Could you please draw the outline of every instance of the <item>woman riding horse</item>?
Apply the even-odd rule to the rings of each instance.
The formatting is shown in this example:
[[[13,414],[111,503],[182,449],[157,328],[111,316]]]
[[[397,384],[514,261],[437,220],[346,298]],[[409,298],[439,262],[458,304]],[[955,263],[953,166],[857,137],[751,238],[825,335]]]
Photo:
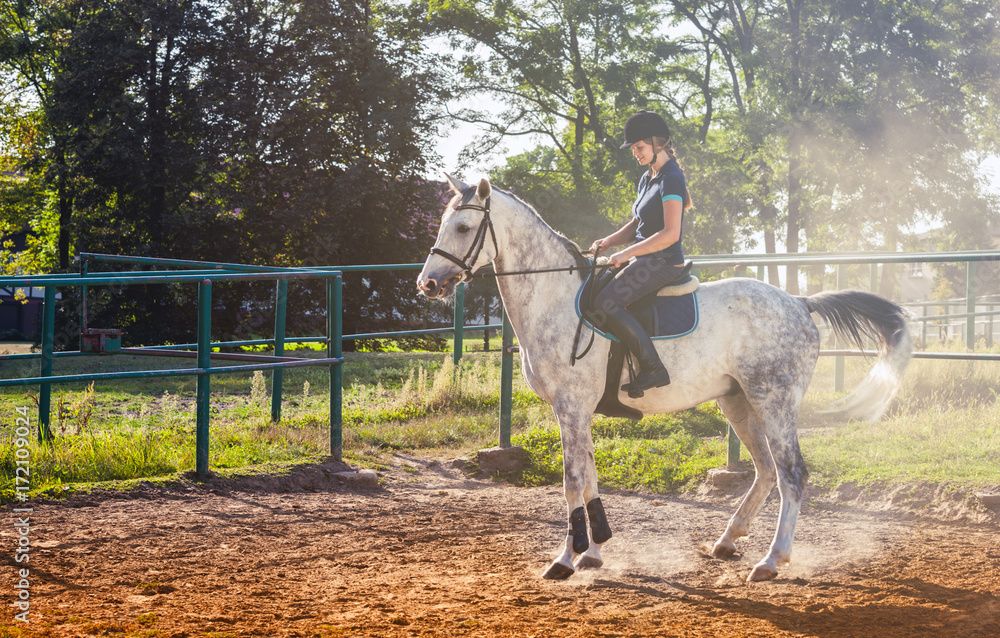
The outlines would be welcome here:
[[[649,336],[638,321],[626,309],[628,305],[686,276],[681,238],[684,211],[692,205],[686,185],[685,176],[670,145],[671,136],[667,123],[659,114],[651,111],[640,111],[628,119],[625,125],[622,149],[630,148],[638,163],[649,167],[639,180],[637,197],[632,207],[632,219],[615,233],[595,241],[590,250],[596,254],[606,248],[633,242],[630,246],[612,254],[609,259],[614,267],[628,264],[617,272],[613,281],[599,292],[594,301],[594,316],[602,328],[611,332],[623,342],[639,364],[640,371],[632,383],[624,384],[621,389],[639,397],[644,390],[669,385],[670,378],[655,349]]]

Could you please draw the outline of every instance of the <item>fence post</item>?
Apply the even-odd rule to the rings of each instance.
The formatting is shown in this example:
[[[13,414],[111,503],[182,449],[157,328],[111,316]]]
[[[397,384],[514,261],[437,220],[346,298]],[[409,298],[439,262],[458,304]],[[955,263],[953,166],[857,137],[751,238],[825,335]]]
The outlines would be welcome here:
[[[949,342],[951,337],[950,319],[947,317],[950,313],[950,306],[946,301],[944,306],[944,313],[945,317],[943,321],[944,322],[943,329],[944,330],[943,337],[940,337],[941,333],[939,329],[939,338],[942,342]]]
[[[55,306],[55,286],[45,286],[42,323],[41,366],[40,376],[45,377],[52,376],[54,340]],[[50,427],[51,384],[43,383],[39,385],[38,422],[38,442],[49,441],[53,439]]]
[[[843,392],[845,383],[845,357],[842,355],[837,355],[834,362],[835,368],[834,372],[835,378],[835,392]],[[847,286],[847,271],[846,264],[838,264],[837,269],[837,290],[844,290]],[[840,348],[847,347],[838,338],[836,348]]]
[[[284,355],[284,350],[288,279],[278,279],[276,287],[275,311],[274,346],[273,356],[279,357]],[[279,368],[272,371],[271,422],[279,422],[281,418],[283,375],[283,370]]]
[[[732,470],[736,470],[740,459],[741,442],[731,425],[728,425],[727,438],[727,469]]]
[[[878,294],[879,289],[878,272],[878,264],[873,262],[870,266],[869,292],[873,294]],[[869,337],[866,341],[867,347],[874,349],[877,347],[873,338]]]
[[[327,358],[342,358],[342,277],[339,273],[335,276],[327,279],[327,327],[328,339]],[[330,365],[330,412],[329,416],[330,424],[330,455],[337,461],[341,461],[343,454],[342,407],[342,363],[335,363]]]
[[[88,286],[83,285],[81,291],[80,326],[81,324],[79,349],[83,351],[83,335],[88,326],[88,314],[87,310],[88,300]],[[80,274],[82,278],[86,278],[89,273],[89,268],[87,258],[82,258],[80,266]]]
[[[977,262],[970,260],[967,264],[966,307],[966,347],[972,352],[975,347],[975,321],[976,317],[974,316],[976,305],[976,281]]]
[[[502,319],[501,370],[501,384],[499,426],[499,447],[508,448],[512,446],[511,441],[512,384],[513,370],[513,331],[507,314],[503,306],[501,312]]]
[[[925,319],[920,323],[922,323],[921,334],[921,348],[926,350],[927,340],[927,322],[926,318],[928,315],[928,307],[925,303],[922,307],[922,316]]]
[[[465,283],[461,282],[456,285],[454,297],[455,301],[454,314],[454,330],[453,353],[453,361],[455,365],[458,365],[462,357],[463,341],[464,315],[464,301]]]
[[[986,344],[987,348],[991,348],[993,344],[993,317],[994,305],[990,304],[988,307],[989,314],[988,317],[988,326],[986,330]]]
[[[199,282],[199,290],[197,350],[197,365],[200,371],[197,377],[196,434],[196,475],[201,478],[207,477],[209,464],[210,375],[209,370],[211,366],[211,347],[210,336],[211,328],[212,282],[208,278]]]

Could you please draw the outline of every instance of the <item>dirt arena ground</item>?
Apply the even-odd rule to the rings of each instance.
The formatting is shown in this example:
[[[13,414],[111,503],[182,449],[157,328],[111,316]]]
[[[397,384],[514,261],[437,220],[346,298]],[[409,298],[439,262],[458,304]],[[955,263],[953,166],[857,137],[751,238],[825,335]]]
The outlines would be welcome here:
[[[1,636],[284,637],[534,636],[539,638],[635,636],[732,637],[797,636],[887,638],[1000,636],[1000,536],[995,516],[948,521],[896,511],[875,512],[848,505],[814,501],[801,515],[793,560],[776,581],[748,586],[743,580],[766,549],[777,509],[773,497],[734,559],[720,562],[701,555],[699,547],[720,535],[739,495],[713,489],[680,498],[614,492],[603,497],[616,536],[605,546],[605,568],[577,574],[568,582],[548,582],[538,577],[565,537],[564,503],[558,487],[522,488],[464,476],[441,461],[397,457],[378,489],[354,490],[330,477],[335,464],[308,467],[288,477],[212,483],[173,490],[151,487],[124,494],[96,494],[34,505],[30,535],[30,623],[14,620],[14,551],[3,551]],[[0,544],[11,549],[17,539],[10,523],[2,522]],[[2,517],[11,521],[15,514],[6,506]]]

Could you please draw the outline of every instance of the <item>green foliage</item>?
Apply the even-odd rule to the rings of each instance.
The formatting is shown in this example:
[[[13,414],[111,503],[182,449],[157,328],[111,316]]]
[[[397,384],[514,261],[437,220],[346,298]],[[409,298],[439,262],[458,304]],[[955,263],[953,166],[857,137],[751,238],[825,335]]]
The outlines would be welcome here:
[[[861,484],[910,482],[915,481],[972,485],[992,485],[997,481],[997,461],[1000,457],[1000,420],[996,401],[983,404],[973,401],[971,405],[928,408],[891,414],[882,422],[875,424],[855,422],[835,428],[826,428],[808,432],[802,439],[803,456],[813,470],[812,483],[831,487],[844,482]]]
[[[0,160],[0,275],[35,274],[49,272],[57,265],[56,246],[58,235],[58,216],[54,208],[52,195],[39,176],[32,174],[20,174],[13,170],[5,170]]]
[[[601,485],[622,489],[645,489],[656,492],[675,491],[703,478],[708,469],[725,463],[725,443],[719,439],[702,439],[690,433],[679,430],[651,439],[636,438],[631,431],[607,431],[603,434],[594,433],[595,461]],[[527,450],[531,457],[532,467],[517,478],[523,483],[533,485],[559,482],[562,477],[562,453],[558,428],[536,426],[516,437],[513,443]]]
[[[708,469],[725,464],[725,444],[719,440],[704,440],[689,434],[677,433],[666,438],[653,441],[612,439],[595,442],[595,459],[600,479],[608,485],[628,489],[641,488],[656,492],[673,491],[703,479]]]
[[[420,178],[428,139],[435,125],[436,71],[415,43],[415,34],[386,9],[333,2],[206,2],[160,3],[147,0],[60,0],[54,3],[7,3],[0,10],[0,84],[6,98],[0,116],[0,169],[20,171],[17,180],[4,175],[0,190],[0,239],[30,227],[29,249],[3,268],[34,272],[69,267],[70,251],[77,245],[94,252],[295,266],[383,262],[386,254],[403,263],[417,260],[429,246],[444,203],[443,189]],[[91,290],[90,324],[124,329],[126,345],[190,341],[193,328],[194,286]],[[440,308],[415,299],[412,273],[347,276],[344,289],[345,333],[396,329],[438,320]],[[213,301],[222,310],[213,317],[213,333],[224,338],[254,336],[273,323],[273,286],[218,285]],[[288,330],[306,334],[320,333],[325,292],[321,284],[292,286]],[[58,321],[66,342],[74,342],[80,299],[68,294]]]
[[[626,419],[615,419],[596,415],[592,427],[592,431],[595,437],[612,438],[631,438],[654,439],[667,438],[679,432],[686,432],[699,437],[724,436],[727,431],[727,421],[716,404],[712,401],[691,409],[669,414],[660,414],[648,415],[637,421]]]
[[[516,436],[512,436],[512,444],[523,448],[529,453],[531,460],[531,466],[518,477],[520,482],[527,485],[540,485],[557,483],[562,480],[563,462],[561,443],[558,428],[537,425]]]
[[[998,203],[973,178],[978,161],[1000,148],[995,125],[1000,93],[1000,20],[991,1],[938,3],[932,9],[919,3],[867,2],[673,1],[667,4],[510,1],[427,2],[427,31],[452,36],[452,63],[463,72],[462,95],[489,94],[502,111],[474,102],[456,117],[488,127],[487,134],[470,141],[468,159],[512,136],[535,132],[541,146],[511,158],[492,172],[499,183],[523,195],[554,226],[583,244],[602,234],[606,219],[619,224],[625,219],[637,177],[627,153],[617,151],[616,138],[626,118],[639,107],[659,110],[670,124],[696,207],[685,214],[685,248],[692,253],[727,253],[756,246],[762,234],[766,253],[783,243],[789,252],[900,248],[904,232],[919,222],[946,223],[943,239],[952,247],[986,247],[986,225],[997,217]],[[886,291],[894,284],[892,268],[885,270]]]

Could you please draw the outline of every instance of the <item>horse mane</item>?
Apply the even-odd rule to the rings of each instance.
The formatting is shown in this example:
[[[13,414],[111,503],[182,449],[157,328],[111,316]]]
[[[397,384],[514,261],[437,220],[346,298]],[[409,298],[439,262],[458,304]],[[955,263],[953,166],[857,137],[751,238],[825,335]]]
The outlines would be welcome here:
[[[578,244],[559,231],[551,227],[531,205],[510,191],[496,188],[493,189],[507,196],[512,199],[514,203],[519,205],[528,211],[557,240],[573,258],[577,267],[584,269],[590,265],[590,261],[584,254]],[[581,280],[585,280],[587,275],[588,270],[580,270],[579,273]]]

